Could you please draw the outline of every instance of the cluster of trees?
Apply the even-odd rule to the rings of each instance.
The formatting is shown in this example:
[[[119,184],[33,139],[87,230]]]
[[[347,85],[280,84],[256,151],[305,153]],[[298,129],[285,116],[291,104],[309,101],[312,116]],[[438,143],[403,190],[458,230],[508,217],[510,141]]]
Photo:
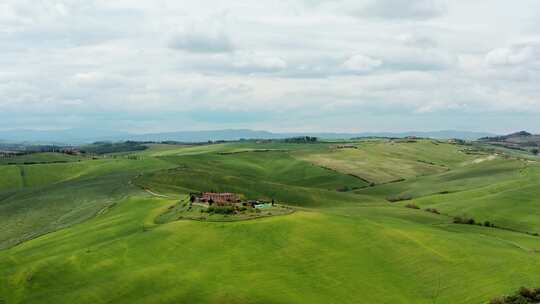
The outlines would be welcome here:
[[[232,214],[236,212],[238,210],[233,206],[211,206],[206,210],[208,213],[223,214]]]
[[[419,210],[421,209],[420,207],[413,203],[409,203],[404,206],[407,208]],[[437,209],[433,208],[425,208],[427,209],[423,209],[427,212],[433,213],[438,215],[442,214]]]
[[[80,151],[71,147],[51,146],[28,146],[24,150],[10,151],[0,151],[0,158],[12,158],[20,156],[29,155],[39,153],[61,153],[69,155],[76,155],[80,154]]]
[[[354,187],[348,186],[347,185],[337,189],[338,192],[347,192],[357,190],[361,188],[357,187],[353,186]]]
[[[207,208],[204,212],[216,214],[227,214],[225,215],[234,214],[238,214],[236,213],[248,211],[251,213],[259,213],[262,211],[261,210],[254,208],[248,208],[244,206],[218,206],[214,205]]]
[[[413,199],[412,195],[408,194],[401,194],[399,195],[393,196],[389,196],[385,199],[388,201],[392,203],[396,202],[412,200]]]
[[[283,141],[287,143],[313,143],[318,142],[318,138],[317,137],[305,136],[299,136],[301,137],[297,137],[287,138],[283,140]]]
[[[115,143],[109,142],[97,142],[91,145],[85,146],[81,148],[82,152],[86,153],[95,154],[103,154],[116,153],[137,151],[141,151],[147,149],[143,142],[128,141],[124,142]]]
[[[52,152],[68,154],[78,150],[70,146],[46,145],[0,145],[0,150],[6,150],[0,153],[4,155],[26,155],[35,153],[39,153]]]
[[[519,304],[536,303],[540,303],[540,288],[533,289],[524,287],[521,287],[515,294],[508,296],[501,297],[495,298],[490,301],[490,304]]]
[[[531,151],[531,153],[535,155],[539,155],[540,153],[540,149],[538,148],[533,148]]]
[[[466,217],[464,216],[458,216],[454,218],[453,223],[460,224],[475,225],[489,227],[496,227],[494,224],[489,221],[485,221],[484,223],[480,222],[478,222],[473,218]]]
[[[18,152],[0,152],[0,158],[12,158],[17,156],[24,155],[24,153]]]

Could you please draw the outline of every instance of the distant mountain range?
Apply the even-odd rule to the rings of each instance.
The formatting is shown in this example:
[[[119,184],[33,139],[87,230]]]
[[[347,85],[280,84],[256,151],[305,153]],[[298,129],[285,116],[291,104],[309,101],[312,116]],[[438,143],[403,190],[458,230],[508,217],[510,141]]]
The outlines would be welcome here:
[[[333,133],[303,132],[277,133],[245,129],[210,130],[208,131],[184,131],[160,133],[138,134],[100,130],[86,129],[69,129],[67,130],[51,130],[47,131],[37,130],[18,130],[0,131],[0,141],[22,143],[20,142],[46,144],[70,144],[74,145],[94,142],[97,141],[122,141],[126,140],[143,141],[168,141],[191,142],[199,142],[225,140],[254,139],[279,139],[298,136],[312,136],[327,139],[346,139],[358,137],[393,137],[397,138],[411,136],[441,139],[446,139],[455,138],[467,140],[475,140],[479,138],[496,136],[494,134],[479,132],[455,131],[413,132],[401,132],[397,133],[387,132],[349,133]]]

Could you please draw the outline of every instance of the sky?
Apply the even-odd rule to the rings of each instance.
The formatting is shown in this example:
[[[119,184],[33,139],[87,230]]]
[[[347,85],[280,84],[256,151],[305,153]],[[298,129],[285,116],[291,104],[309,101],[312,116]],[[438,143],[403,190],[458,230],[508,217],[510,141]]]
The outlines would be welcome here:
[[[164,0],[142,1],[126,0],[1,0],[0,5],[0,129],[56,129],[79,128],[125,131],[140,133],[182,130],[199,130],[241,128],[275,131],[339,132],[465,130],[501,133],[522,130],[540,133],[540,0],[270,0],[198,1]]]

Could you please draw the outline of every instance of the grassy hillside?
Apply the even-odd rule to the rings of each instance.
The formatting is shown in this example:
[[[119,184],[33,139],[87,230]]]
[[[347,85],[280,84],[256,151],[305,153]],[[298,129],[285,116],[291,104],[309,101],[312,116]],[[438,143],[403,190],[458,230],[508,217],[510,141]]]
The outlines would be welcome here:
[[[119,199],[127,195],[141,190],[131,184],[131,180],[141,172],[168,168],[172,165],[157,159],[137,160],[119,159],[108,159],[106,160],[88,160],[83,162],[9,166],[0,166],[0,197],[0,249],[10,246],[54,230],[64,228],[91,218],[104,208],[113,204]]]
[[[423,177],[402,182],[389,184],[367,189],[361,189],[356,192],[369,196],[383,198],[401,197],[414,199],[401,204],[413,203],[424,208],[435,208],[444,213],[453,216],[464,216],[471,217],[479,221],[489,221],[503,227],[533,233],[540,233],[540,216],[536,211],[540,206],[540,164],[532,162],[517,160],[496,158],[488,161],[473,164],[447,172],[431,176]]]
[[[473,157],[462,152],[460,146],[439,143],[431,140],[423,140],[415,142],[399,142],[387,140],[378,140],[374,141],[362,141],[356,144],[357,149],[330,149],[324,150],[319,153],[311,153],[300,155],[299,158],[345,173],[355,175],[377,184],[390,182],[402,179],[443,172],[457,166]]]
[[[75,162],[85,158],[80,156],[75,156],[62,153],[56,153],[48,152],[46,153],[35,153],[4,158],[0,158],[0,165],[11,164],[22,164],[45,163]]]
[[[346,201],[351,199],[350,195],[337,193],[338,189],[367,187],[366,182],[353,176],[342,174],[312,165],[306,162],[297,160],[285,152],[242,152],[244,153],[226,154],[208,153],[204,154],[168,156],[160,158],[174,164],[178,167],[165,171],[160,171],[144,175],[136,181],[141,186],[162,191],[175,190],[186,193],[192,191],[228,191],[242,193],[251,198],[261,198],[274,199],[300,205],[317,204],[321,202],[318,196],[323,195],[331,196],[337,201]]]
[[[22,182],[20,170],[18,166],[0,166],[0,191],[7,189],[18,189],[22,187]]]
[[[298,144],[245,142],[202,146],[151,145],[148,149],[115,158],[56,164],[0,166],[0,249],[0,296],[1,303],[339,303],[486,303],[491,297],[511,292],[522,286],[540,286],[540,237],[509,230],[451,223],[453,215],[467,214],[481,220],[489,220],[501,227],[527,232],[540,231],[540,219],[537,214],[540,183],[539,163],[483,153],[475,155],[462,152],[466,147],[427,141],[412,143],[375,141],[354,143],[359,149],[338,149],[335,143]],[[296,209],[294,214],[228,223],[181,220],[157,225],[156,218],[175,207],[188,191],[236,191],[252,198],[273,198]],[[407,203],[439,209],[440,215],[404,207]],[[412,201],[388,203],[387,196],[409,195]],[[365,180],[382,183],[400,178],[404,181],[372,186]]]
[[[537,238],[501,231],[472,227],[449,227],[440,219],[427,213],[395,208],[355,208],[333,212],[305,211],[286,216],[234,223],[208,223],[181,221],[163,225],[153,225],[152,218],[167,206],[175,202],[162,199],[132,198],[90,221],[40,238],[0,253],[0,271],[4,274],[0,292],[8,303],[199,303],[358,303],[417,303],[481,303],[495,294],[526,284],[540,284],[535,272],[540,270],[540,260],[532,250],[540,250],[540,242]]]

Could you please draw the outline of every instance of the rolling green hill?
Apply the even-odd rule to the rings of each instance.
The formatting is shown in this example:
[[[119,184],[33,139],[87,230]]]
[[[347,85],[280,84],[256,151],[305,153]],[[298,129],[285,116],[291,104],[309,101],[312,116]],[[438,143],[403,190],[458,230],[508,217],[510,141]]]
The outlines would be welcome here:
[[[490,298],[513,291],[521,286],[540,286],[540,238],[526,233],[540,232],[538,211],[540,184],[540,165],[536,162],[487,153],[471,154],[464,152],[467,147],[430,141],[394,142],[377,140],[355,142],[356,149],[338,148],[336,143],[298,144],[245,142],[198,146],[151,145],[146,150],[112,158],[55,164],[0,165],[0,249],[0,303],[355,303],[486,303]],[[236,191],[252,198],[273,198],[296,209],[293,214],[227,223],[182,220],[157,225],[156,218],[174,206],[190,191]],[[496,223],[499,228],[452,224],[452,217],[464,214]],[[388,196],[409,196],[411,201],[390,203]],[[428,208],[438,208],[441,215],[423,211]],[[404,208],[412,202],[423,209]]]
[[[474,158],[464,153],[454,145],[440,143],[430,140],[423,140],[412,142],[408,142],[388,140],[376,140],[374,141],[361,141],[356,144],[357,149],[331,149],[323,150],[319,153],[309,153],[300,155],[299,158],[345,173],[355,175],[377,184],[386,183],[408,178],[444,172]]]
[[[21,155],[10,157],[4,157],[0,158],[0,165],[9,164],[24,164],[47,163],[57,163],[74,162],[79,161],[85,158],[80,156],[75,156],[62,153],[45,152],[47,153],[36,153]]]
[[[141,172],[168,168],[172,165],[157,159],[148,159],[139,161],[124,159],[106,159],[102,160],[89,160],[73,163],[37,164],[33,165],[5,166],[0,166],[0,211],[0,249],[43,234],[81,222],[92,217],[104,208],[113,204],[122,197],[141,190],[131,184],[131,180]]]

